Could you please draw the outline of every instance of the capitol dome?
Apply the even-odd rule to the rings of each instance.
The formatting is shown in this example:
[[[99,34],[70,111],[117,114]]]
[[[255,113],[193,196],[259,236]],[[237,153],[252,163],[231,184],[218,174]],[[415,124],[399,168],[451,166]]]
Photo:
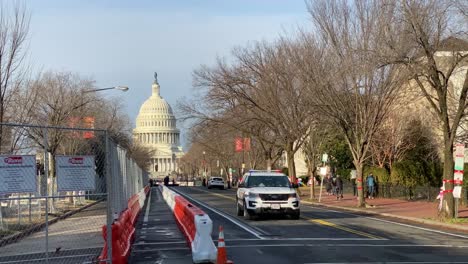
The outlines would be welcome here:
[[[147,147],[155,149],[155,154],[152,158],[152,165],[150,172],[153,178],[159,177],[163,177],[169,174],[178,172],[179,159],[183,156],[182,148],[180,145],[180,131],[176,125],[176,120],[171,107],[160,95],[160,87],[155,73],[155,79],[152,85],[152,94],[142,105],[136,120],[136,127],[133,132],[134,140]]]

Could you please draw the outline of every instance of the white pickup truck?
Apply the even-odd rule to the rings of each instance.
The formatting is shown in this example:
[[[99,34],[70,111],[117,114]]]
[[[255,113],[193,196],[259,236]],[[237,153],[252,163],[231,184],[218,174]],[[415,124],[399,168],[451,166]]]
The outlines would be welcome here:
[[[237,215],[241,216],[243,215],[245,219],[251,219],[260,214],[275,213],[290,215],[292,219],[299,219],[300,215],[299,198],[293,185],[285,174],[279,172],[265,171],[250,171],[244,175],[244,176],[239,184],[236,197]]]

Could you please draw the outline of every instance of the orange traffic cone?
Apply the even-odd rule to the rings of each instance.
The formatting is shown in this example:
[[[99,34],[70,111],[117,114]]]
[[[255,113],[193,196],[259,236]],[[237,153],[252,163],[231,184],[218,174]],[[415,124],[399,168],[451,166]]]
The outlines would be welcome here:
[[[219,226],[219,234],[218,245],[217,256],[217,260],[216,264],[233,264],[233,262],[229,260],[227,260],[227,255],[225,247],[224,235],[223,226]]]

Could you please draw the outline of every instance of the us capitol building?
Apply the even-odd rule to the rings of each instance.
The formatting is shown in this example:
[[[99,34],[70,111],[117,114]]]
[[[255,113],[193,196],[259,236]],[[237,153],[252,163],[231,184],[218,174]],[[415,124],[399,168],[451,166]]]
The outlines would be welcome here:
[[[176,120],[171,107],[160,95],[160,86],[157,79],[157,74],[155,73],[155,78],[152,85],[152,94],[142,105],[136,120],[136,127],[133,131],[133,136],[135,141],[141,143],[142,145],[156,150],[152,160],[152,165],[149,172],[152,178],[160,178],[172,174],[177,173],[179,168],[179,160],[184,154],[180,142],[180,131],[176,125]]]

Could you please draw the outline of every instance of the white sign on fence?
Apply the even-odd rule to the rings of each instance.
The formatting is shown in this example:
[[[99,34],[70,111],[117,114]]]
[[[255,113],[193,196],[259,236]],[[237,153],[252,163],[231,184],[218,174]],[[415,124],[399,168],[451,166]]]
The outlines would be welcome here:
[[[6,194],[15,193],[30,193],[37,192],[36,165],[36,159],[34,155],[0,155],[0,193]]]
[[[57,191],[72,191],[95,190],[95,167],[94,156],[57,156],[55,157],[57,176]]]

